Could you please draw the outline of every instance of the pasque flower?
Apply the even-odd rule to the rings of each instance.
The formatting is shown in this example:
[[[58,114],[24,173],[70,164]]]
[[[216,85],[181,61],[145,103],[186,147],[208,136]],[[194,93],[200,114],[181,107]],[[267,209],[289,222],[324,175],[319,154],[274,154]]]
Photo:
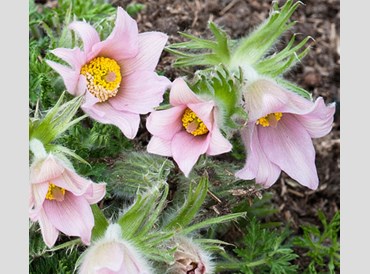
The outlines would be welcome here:
[[[121,227],[117,224],[110,224],[107,229],[104,236],[92,244],[84,253],[78,267],[78,273],[83,274],[148,274],[154,273],[153,272],[146,261],[136,248],[131,243],[121,238]]]
[[[299,183],[314,190],[318,187],[318,177],[315,162],[315,149],[311,138],[323,137],[331,131],[335,110],[335,103],[325,105],[323,98],[319,97],[315,101],[311,101],[280,86],[271,79],[258,79],[247,85],[244,94],[245,108],[249,116],[248,124],[242,131],[242,138],[244,142],[247,156],[245,167],[236,173],[237,177],[248,180],[255,179],[256,183],[269,187],[276,182],[282,170]]]
[[[39,223],[44,242],[48,247],[52,247],[55,243],[60,232],[70,236],[77,236],[81,238],[82,242],[88,245],[90,241],[92,229],[94,225],[94,218],[90,205],[99,202],[104,196],[106,192],[106,183],[97,184],[80,176],[60,159],[53,154],[49,154],[45,157],[35,159],[30,168],[30,212],[29,216],[32,221]]]
[[[173,83],[170,92],[170,96],[169,100],[172,107],[165,110],[154,111],[148,116],[146,126],[149,132],[153,135],[147,147],[147,151],[151,153],[172,157],[184,174],[187,177],[201,154],[214,155],[222,154],[231,150],[232,146],[228,140],[221,133],[218,123],[218,109],[214,101],[201,98],[193,92],[182,78],[176,78]]]
[[[84,95],[84,102],[81,107],[91,118],[101,123],[115,125],[121,129],[125,136],[131,139],[136,136],[140,121],[140,114],[147,114],[163,101],[163,94],[170,85],[170,81],[165,76],[158,76],[155,71],[160,56],[168,38],[166,34],[159,32],[150,32],[138,33],[137,23],[122,8],[118,6],[114,29],[104,41],[100,41],[98,32],[88,23],[81,21],[72,22],[68,27],[77,33],[83,42],[83,50],[76,47],[72,49],[66,48],[57,48],[50,52],[70,65],[63,65],[49,60],[45,61],[63,78],[67,91],[74,96]]]

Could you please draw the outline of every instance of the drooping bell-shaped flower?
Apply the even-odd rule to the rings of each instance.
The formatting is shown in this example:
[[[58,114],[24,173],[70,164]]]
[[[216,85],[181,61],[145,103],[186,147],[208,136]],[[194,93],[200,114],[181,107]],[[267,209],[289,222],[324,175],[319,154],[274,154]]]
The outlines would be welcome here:
[[[241,133],[246,150],[246,165],[236,173],[237,177],[248,180],[255,179],[256,183],[269,187],[276,182],[282,170],[299,183],[311,189],[315,190],[318,186],[319,181],[315,163],[315,149],[311,138],[323,137],[331,131],[335,112],[335,103],[326,105],[321,96],[314,101],[309,100],[280,86],[272,80],[260,78],[247,85],[244,91],[245,108],[249,116],[248,124]]]
[[[130,243],[121,237],[121,227],[117,224],[110,224],[107,229],[104,236],[92,244],[83,254],[78,266],[78,273],[81,274],[152,274],[153,272],[147,262],[137,249]]]
[[[145,32],[139,34],[136,21],[129,16],[126,11],[118,6],[115,26],[111,33],[104,41],[100,41],[98,32],[88,23],[81,21],[72,22],[68,27],[77,33],[82,40],[84,46],[83,51],[79,48],[58,48],[50,51],[56,56],[67,62],[69,67],[49,60],[45,61],[63,78],[67,91],[74,96],[84,95],[84,101],[81,107],[86,114],[100,123],[112,124],[120,128],[124,135],[131,139],[136,136],[140,121],[140,114],[146,114],[150,112],[162,102],[164,93],[171,83],[166,77],[157,75],[155,69],[168,38],[166,34],[159,32]]]
[[[60,231],[66,235],[80,237],[83,243],[90,244],[91,233],[94,226],[94,217],[90,205],[99,202],[104,196],[106,192],[106,183],[97,184],[80,176],[60,159],[53,154],[49,154],[44,157],[35,159],[30,168],[30,193],[29,216],[31,221],[39,223],[44,242],[48,247],[52,247],[55,243]]]
[[[188,238],[179,236],[180,237],[176,237],[171,241],[177,246],[176,250],[174,254],[174,263],[167,268],[166,274],[210,274],[214,273],[214,267],[210,255],[205,251],[197,244]]]
[[[147,119],[146,126],[149,132],[153,135],[147,147],[148,152],[164,156],[172,157],[184,174],[187,177],[201,154],[216,155],[228,152],[232,149],[231,143],[222,135],[218,123],[218,110],[214,101],[201,98],[193,92],[182,78],[176,78],[173,83],[170,92],[170,96],[169,100],[172,107],[168,109],[156,111],[152,112]]]

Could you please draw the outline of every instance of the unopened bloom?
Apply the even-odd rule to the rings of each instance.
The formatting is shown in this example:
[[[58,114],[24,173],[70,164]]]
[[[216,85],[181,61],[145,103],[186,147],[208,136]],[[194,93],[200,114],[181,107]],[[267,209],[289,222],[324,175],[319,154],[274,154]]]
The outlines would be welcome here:
[[[99,34],[90,24],[80,21],[72,22],[68,27],[79,35],[83,43],[83,50],[77,47],[72,49],[64,48],[58,48],[50,51],[56,56],[67,62],[69,67],[49,60],[45,61],[63,78],[67,91],[74,96],[84,95],[84,102],[81,107],[91,118],[101,123],[117,125],[126,137],[131,139],[136,136],[140,121],[140,114],[147,114],[162,102],[164,93],[171,83],[166,77],[157,75],[154,70],[158,63],[160,56],[168,38],[166,34],[159,32],[150,32],[138,33],[137,23],[122,8],[118,7],[114,29],[104,41],[100,41]]]
[[[173,241],[177,247],[174,256],[175,262],[167,268],[166,274],[209,274],[213,273],[214,269],[212,261],[210,255],[206,252],[198,245],[188,238],[182,237],[176,237]]]
[[[217,109],[215,102],[211,100],[205,100],[196,95],[187,85],[185,81],[181,78],[177,78],[173,83],[170,92],[170,96],[169,100],[172,107],[168,109],[152,112],[147,119],[146,126],[149,132],[153,135],[147,147],[147,151],[151,153],[172,157],[184,174],[187,177],[201,154],[214,155],[222,154],[231,150],[232,146],[228,140],[223,136],[217,122],[218,118]]]
[[[236,173],[237,177],[248,180],[255,179],[256,183],[269,187],[276,182],[282,170],[299,183],[315,191],[319,182],[315,162],[315,150],[312,139],[322,137],[329,133],[332,128],[335,110],[335,103],[326,106],[322,97],[317,98],[314,102],[307,99],[278,85],[271,80],[265,79],[259,79],[248,85],[244,93],[245,108],[249,116],[248,124],[242,131],[242,138],[244,142],[247,156],[244,168]]]
[[[55,243],[60,232],[70,236],[77,236],[81,238],[82,242],[88,245],[90,243],[91,233],[94,223],[94,217],[90,205],[99,202],[104,196],[106,192],[106,184],[102,183],[98,184],[81,177],[61,160],[50,153],[47,157],[35,159],[30,168],[30,219],[35,222],[39,223],[44,242],[48,247],[52,247]]]
[[[147,262],[135,247],[121,237],[121,227],[117,224],[110,224],[107,229],[103,238],[100,239],[95,242],[83,253],[81,261],[78,267],[78,273],[81,274],[151,274],[153,273]]]

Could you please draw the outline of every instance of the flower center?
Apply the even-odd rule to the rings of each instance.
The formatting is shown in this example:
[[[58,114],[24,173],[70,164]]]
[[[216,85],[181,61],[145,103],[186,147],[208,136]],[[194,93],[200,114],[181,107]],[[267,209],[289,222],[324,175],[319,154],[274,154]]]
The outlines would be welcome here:
[[[207,133],[208,133],[208,129],[201,119],[191,110],[187,108],[184,113],[182,118],[182,122],[184,127],[188,133],[190,133],[195,136],[199,135],[203,135]]]
[[[45,198],[49,200],[55,200],[59,201],[59,202],[64,200],[65,190],[66,189],[57,186],[52,183],[49,183],[49,186],[48,191]]]
[[[99,99],[100,102],[103,102],[116,95],[121,82],[122,77],[121,76],[120,67],[115,60],[108,58],[102,57],[98,57],[85,64],[81,69],[81,74],[85,76],[87,81],[87,88],[89,92]]]
[[[271,127],[276,127],[278,122],[281,118],[283,114],[281,112],[277,112],[275,113],[271,113],[263,117],[258,119],[256,122],[257,125],[260,125],[264,127],[273,126]]]

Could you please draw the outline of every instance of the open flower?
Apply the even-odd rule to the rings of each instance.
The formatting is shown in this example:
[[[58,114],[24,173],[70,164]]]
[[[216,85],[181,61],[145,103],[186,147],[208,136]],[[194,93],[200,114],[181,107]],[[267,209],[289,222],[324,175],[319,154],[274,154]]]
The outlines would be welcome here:
[[[90,243],[91,233],[94,223],[94,218],[90,204],[95,204],[103,198],[106,192],[106,183],[97,184],[80,176],[54,155],[50,154],[43,158],[38,158],[32,164],[30,168],[30,219],[35,222],[39,222],[44,242],[48,247],[52,247],[55,243],[60,232],[70,236],[78,236],[87,245]]]
[[[103,238],[100,239],[95,242],[83,253],[82,258],[78,267],[78,274],[85,274],[100,273],[109,274],[149,274],[153,273],[148,264],[141,254],[137,251],[135,247],[121,237],[121,227],[117,224],[110,224],[107,229]]]
[[[335,109],[335,103],[326,106],[322,97],[313,102],[279,86],[271,80],[259,79],[248,85],[244,93],[245,108],[249,115],[248,126],[242,130],[242,138],[245,145],[247,155],[245,167],[236,173],[237,177],[248,180],[255,178],[256,183],[269,187],[276,182],[282,170],[299,183],[315,191],[318,185],[318,177],[315,162],[315,150],[311,138],[319,138],[329,133],[332,127]]]
[[[147,151],[151,153],[172,157],[187,177],[201,154],[216,155],[231,151],[232,145],[222,134],[217,123],[217,109],[215,102],[204,100],[198,96],[190,89],[182,78],[177,78],[173,83],[170,92],[170,96],[169,100],[172,107],[166,110],[154,111],[148,116],[146,126],[149,132],[153,135],[147,147]]]
[[[58,48],[50,51],[56,56],[67,62],[71,66],[66,66],[49,60],[45,62],[63,77],[67,91],[74,96],[84,95],[84,102],[81,107],[91,118],[101,123],[117,125],[126,137],[131,139],[136,136],[140,121],[140,114],[147,114],[162,102],[164,93],[171,83],[166,77],[157,75],[154,70],[158,63],[159,59],[168,37],[162,32],[150,32],[138,33],[137,23],[122,8],[118,7],[114,29],[104,41],[100,41],[98,32],[88,23],[81,21],[72,22],[68,27],[79,35],[83,43],[83,50],[76,47],[72,49],[64,48]]]

